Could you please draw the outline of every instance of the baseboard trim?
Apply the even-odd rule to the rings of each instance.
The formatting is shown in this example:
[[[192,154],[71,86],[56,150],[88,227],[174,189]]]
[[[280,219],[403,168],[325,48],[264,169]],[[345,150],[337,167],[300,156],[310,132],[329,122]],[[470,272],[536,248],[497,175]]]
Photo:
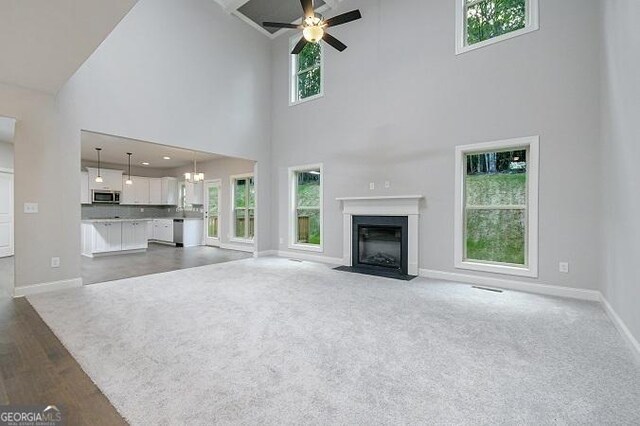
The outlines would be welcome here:
[[[572,288],[546,284],[536,283],[532,283],[521,281],[457,273],[425,269],[419,269],[419,276],[427,278],[466,283],[486,286],[532,293],[553,296],[564,297],[582,300],[597,301],[601,301],[601,295],[599,291]]]
[[[220,243],[219,248],[231,250],[241,251],[245,252],[254,253],[254,246],[252,245],[245,246],[245,245],[230,243]]]
[[[265,257],[269,257],[278,256],[278,251],[276,250],[265,250],[267,251],[256,252],[254,256],[254,257],[258,258]]]
[[[285,250],[280,250],[276,252],[279,257],[296,259],[297,260],[302,260],[335,265],[343,265],[343,258],[336,258],[320,255],[299,252],[295,251]]]
[[[18,298],[32,295],[42,293],[66,289],[82,287],[83,283],[82,278],[73,278],[75,279],[64,280],[17,287],[14,288],[14,298]]]
[[[627,343],[633,350],[637,359],[640,363],[640,343],[633,335],[629,329],[624,322],[616,312],[605,297],[601,294],[600,300],[605,311],[607,315],[614,324],[617,329]]]

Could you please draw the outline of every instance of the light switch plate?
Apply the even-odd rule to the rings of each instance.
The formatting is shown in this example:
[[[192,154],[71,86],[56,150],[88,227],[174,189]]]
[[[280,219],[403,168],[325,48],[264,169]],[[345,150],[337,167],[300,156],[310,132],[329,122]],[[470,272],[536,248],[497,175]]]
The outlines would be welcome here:
[[[385,181],[385,188],[390,188],[390,181]]]
[[[29,214],[33,214],[38,213],[38,203],[24,203],[24,213]]]
[[[569,263],[567,262],[560,262],[559,265],[559,272],[564,273],[569,273]]]
[[[369,188],[370,190],[374,190],[375,188],[375,184],[374,182],[370,182],[369,184]]]
[[[59,268],[60,266],[60,258],[58,257],[52,257],[51,260],[51,267],[54,268]]]

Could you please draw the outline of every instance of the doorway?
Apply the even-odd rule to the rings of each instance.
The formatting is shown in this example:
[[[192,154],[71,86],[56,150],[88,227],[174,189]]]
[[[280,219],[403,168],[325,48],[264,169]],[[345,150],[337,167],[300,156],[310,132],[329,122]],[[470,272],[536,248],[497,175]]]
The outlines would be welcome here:
[[[15,119],[12,118],[0,117],[0,297],[12,297],[13,295],[15,277],[14,266],[14,175],[14,151],[13,142],[15,126]]]
[[[205,224],[205,245],[220,247],[220,231],[221,227],[219,209],[220,211],[221,199],[221,179],[215,179],[217,180],[206,181],[204,194],[205,198],[204,202],[205,212],[204,210]]]

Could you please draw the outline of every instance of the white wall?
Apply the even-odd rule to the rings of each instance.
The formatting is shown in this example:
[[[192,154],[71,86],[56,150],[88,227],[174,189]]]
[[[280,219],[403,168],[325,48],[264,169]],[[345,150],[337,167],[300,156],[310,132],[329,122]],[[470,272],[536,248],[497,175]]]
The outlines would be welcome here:
[[[337,13],[360,7],[364,19],[330,31],[350,47],[343,53],[326,48],[325,98],[292,107],[288,107],[288,36],[279,37],[273,47],[273,110],[272,163],[274,170],[274,246],[280,237],[287,242],[287,166],[324,162],[325,257],[342,257],[342,208],[335,198],[341,196],[421,194],[426,197],[420,220],[420,268],[469,273],[454,269],[453,245],[454,185],[454,149],[457,145],[531,135],[541,136],[540,221],[540,273],[538,282],[596,290],[600,282],[599,199],[598,151],[599,143],[599,71],[600,27],[598,3],[579,0],[540,0],[540,31],[458,56],[454,55],[454,2],[449,0],[421,0],[385,1],[345,0]],[[558,273],[558,261],[570,261],[571,274]],[[391,189],[383,189],[384,180],[391,181]],[[369,181],[377,185],[376,191],[369,191]]]
[[[222,158],[202,163],[198,163],[198,171],[204,173],[206,180],[221,179],[221,202],[219,208],[220,226],[219,230],[220,238],[220,242],[224,245],[232,245],[247,246],[247,244],[238,243],[230,241],[231,231],[231,223],[232,219],[231,212],[232,205],[231,194],[230,176],[241,174],[253,173],[255,162],[248,160],[233,158]],[[184,173],[193,171],[193,166],[188,166],[180,168],[173,169],[170,175],[182,178]]]
[[[605,219],[603,257],[605,268],[603,294],[639,342],[640,340],[640,310],[637,305],[640,298],[640,278],[638,278],[637,263],[640,256],[640,224],[638,220],[640,209],[640,179],[637,162],[640,157],[640,129],[637,124],[640,113],[640,36],[636,22],[640,16],[640,3],[636,0],[604,0],[604,31],[605,47],[603,81],[604,86],[603,121],[603,143],[600,157],[603,162],[604,199]]]
[[[14,157],[14,151],[13,144],[6,142],[0,142],[0,168],[13,169]]]

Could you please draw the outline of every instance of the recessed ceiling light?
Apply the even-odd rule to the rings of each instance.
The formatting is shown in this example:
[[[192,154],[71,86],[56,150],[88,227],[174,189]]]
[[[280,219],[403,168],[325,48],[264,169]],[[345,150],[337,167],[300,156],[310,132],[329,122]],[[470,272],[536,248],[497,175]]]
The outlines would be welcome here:
[[[163,159],[165,160],[169,160],[172,158],[168,156],[164,156]]]
[[[141,164],[147,166],[151,163],[146,162],[142,162]]]

